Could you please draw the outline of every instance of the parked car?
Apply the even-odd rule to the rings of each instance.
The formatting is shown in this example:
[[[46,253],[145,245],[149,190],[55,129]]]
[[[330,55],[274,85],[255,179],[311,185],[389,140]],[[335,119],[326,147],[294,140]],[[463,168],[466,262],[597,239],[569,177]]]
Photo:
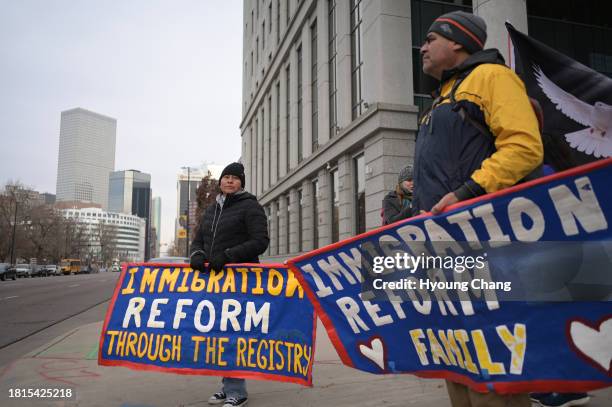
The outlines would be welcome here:
[[[14,267],[16,274],[17,277],[32,277],[32,268],[30,264],[18,264],[14,266]]]
[[[31,276],[34,277],[41,277],[48,276],[48,272],[45,266],[43,265],[38,265],[35,264],[31,265]]]
[[[44,266],[46,270],[48,275],[50,275],[57,276],[62,274],[60,267],[51,264],[49,265]]]
[[[97,265],[81,265],[80,269],[79,274],[85,274],[98,273],[99,271],[99,269]]]
[[[16,280],[16,272],[14,268],[10,267],[10,264],[6,263],[0,263],[0,280],[4,281],[8,279]]]

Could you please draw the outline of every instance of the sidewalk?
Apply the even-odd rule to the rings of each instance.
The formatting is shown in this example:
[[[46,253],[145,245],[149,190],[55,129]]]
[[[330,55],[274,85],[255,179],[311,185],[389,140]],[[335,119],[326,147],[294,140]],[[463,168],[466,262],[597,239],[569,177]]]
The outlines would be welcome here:
[[[136,371],[121,367],[103,367],[97,365],[97,348],[102,321],[79,327],[33,351],[11,364],[0,368],[0,406],[56,406],[113,406],[128,407],[207,406],[206,398],[219,389],[220,378],[209,376],[194,376]],[[323,407],[328,406],[436,406],[445,407],[450,406],[443,381],[421,379],[411,375],[374,375],[358,371],[342,365],[321,324],[319,324],[317,335],[317,346],[313,374],[314,388],[306,388],[298,385],[267,381],[248,381],[250,407],[312,406]],[[9,399],[10,388],[51,388],[72,389],[75,395],[72,399]],[[600,407],[612,405],[612,389],[595,392],[589,406]]]

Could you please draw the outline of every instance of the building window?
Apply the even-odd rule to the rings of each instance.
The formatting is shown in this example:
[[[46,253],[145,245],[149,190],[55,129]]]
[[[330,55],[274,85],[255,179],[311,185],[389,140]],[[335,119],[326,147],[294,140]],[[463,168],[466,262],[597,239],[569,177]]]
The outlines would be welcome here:
[[[286,17],[287,29],[289,28],[290,16],[290,1],[286,1]]]
[[[355,205],[355,228],[357,235],[366,231],[365,219],[365,171],[364,156],[363,153],[354,158],[354,173],[355,195],[354,199]]]
[[[271,205],[267,206],[264,207],[264,208],[267,220],[267,230],[270,231],[271,229]],[[271,249],[269,245],[264,254],[268,256],[271,255]]]
[[[251,34],[254,34],[254,13],[252,10],[251,15]]]
[[[302,161],[303,157],[303,126],[302,119],[303,121],[302,106],[302,48],[300,44],[297,49],[297,64],[298,62],[297,71],[297,105],[298,113],[297,117],[298,121],[297,145],[298,157],[298,163]]]
[[[331,198],[332,210],[331,215],[332,243],[339,241],[339,179],[338,168],[332,170],[330,174],[331,186],[331,190],[332,200]]]
[[[290,237],[291,233],[290,212],[290,196],[288,195],[287,194],[285,198],[286,202],[286,252],[284,253],[289,254],[290,252]]]
[[[280,40],[280,0],[277,0],[277,4],[276,19],[276,41],[277,45],[279,44]]]
[[[363,113],[363,105],[361,84],[362,64],[363,66],[361,43],[361,27],[362,19],[361,0],[351,0],[350,20],[351,36],[351,99],[352,119],[354,120]]]
[[[290,66],[288,65],[286,69],[286,115],[285,119],[286,123],[286,173],[289,173],[290,167]]]
[[[280,151],[280,81],[277,81],[276,86],[276,153],[277,151],[276,158],[277,156],[276,163],[276,173],[277,181],[280,177],[280,154],[277,153]]]
[[[270,34],[272,30],[272,3],[271,1],[268,7],[268,13],[269,29]]]
[[[318,204],[319,198],[320,200],[319,185],[318,180],[314,180],[312,183],[312,202],[313,214],[312,212],[313,218],[313,248],[316,249],[318,248],[319,234],[319,223]]]
[[[256,38],[256,45],[255,50],[256,58],[256,62],[259,63],[259,40],[260,39]]]
[[[316,20],[311,27],[311,73],[311,105],[312,115],[311,119],[312,131],[312,151],[315,152],[318,148],[318,104],[317,67],[318,63],[317,56],[317,25]]]
[[[281,217],[280,210],[280,200],[275,203],[276,215],[276,223],[275,234],[276,250],[274,254],[278,255],[281,254],[280,241],[280,221]]]
[[[268,98],[268,115],[266,141],[268,148],[268,153],[267,160],[268,164],[267,179],[268,188],[272,187],[271,186],[271,174],[272,170],[271,161],[272,154],[271,147],[271,135],[272,131],[271,127],[272,109],[271,111],[272,105],[272,98],[271,94]]]
[[[257,143],[258,127],[258,119],[255,119],[255,130],[251,132],[253,136],[252,151],[252,168],[253,188],[252,192],[256,195],[257,187],[257,169],[258,171],[257,160],[258,156],[257,151],[257,147],[258,141]]]
[[[265,26],[265,21],[263,21],[262,24],[262,53],[264,52],[265,48],[265,39],[266,35]]]
[[[329,0],[328,3],[329,27],[328,25],[329,33],[329,40],[328,47],[329,59],[328,63],[329,67],[329,105],[330,113],[329,111],[330,125],[330,139],[336,134],[337,124],[337,92],[336,59],[337,55],[336,40],[337,33],[336,32],[336,4],[335,0]]]
[[[297,209],[297,227],[296,227],[298,247],[298,252],[302,252],[303,248],[303,244],[302,240],[303,234],[302,232],[303,226],[302,222],[303,210],[302,210],[304,202],[303,201],[303,193],[300,188],[297,192],[297,204],[298,202]]]

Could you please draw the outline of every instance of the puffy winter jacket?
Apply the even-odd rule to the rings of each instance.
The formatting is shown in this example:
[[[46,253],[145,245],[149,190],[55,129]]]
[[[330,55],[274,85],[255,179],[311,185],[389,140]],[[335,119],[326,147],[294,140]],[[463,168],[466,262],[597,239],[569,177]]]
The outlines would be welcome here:
[[[415,214],[422,210],[428,211],[446,194],[453,191],[460,200],[504,189],[515,184],[542,164],[543,150],[537,119],[529,101],[524,84],[516,74],[503,64],[503,60],[496,49],[477,52],[472,55],[462,64],[453,70],[444,72],[440,87],[440,97],[435,101],[430,112],[421,119],[415,150],[414,177],[415,186],[413,204]],[[484,136],[473,124],[461,117],[460,110],[484,125],[490,134]],[[455,104],[451,103],[450,94],[459,73],[471,70],[455,91]]]
[[[408,204],[403,203],[399,198],[395,191],[392,191],[387,194],[383,200],[383,225],[390,224],[403,219],[409,218],[412,214],[412,208],[409,200],[407,200]]]
[[[205,210],[199,225],[198,231],[191,245],[191,254],[198,250],[203,251],[208,261],[217,254],[225,251],[231,263],[259,263],[258,255],[265,251],[269,243],[266,215],[261,205],[257,202],[256,197],[247,192],[240,192],[235,194],[228,194],[224,201],[218,198],[216,202]]]

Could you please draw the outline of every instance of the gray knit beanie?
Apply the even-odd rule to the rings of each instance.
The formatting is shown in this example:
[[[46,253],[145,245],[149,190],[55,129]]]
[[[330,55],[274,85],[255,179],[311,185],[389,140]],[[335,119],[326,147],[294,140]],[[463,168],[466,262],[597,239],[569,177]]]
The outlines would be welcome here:
[[[453,41],[462,45],[469,54],[472,54],[483,49],[487,38],[487,29],[485,21],[480,17],[476,15],[462,11],[454,11],[440,16],[431,25],[428,32],[435,32]]]
[[[412,165],[409,165],[405,167],[399,172],[398,179],[398,184],[400,184],[404,181],[413,179],[413,169]]]

